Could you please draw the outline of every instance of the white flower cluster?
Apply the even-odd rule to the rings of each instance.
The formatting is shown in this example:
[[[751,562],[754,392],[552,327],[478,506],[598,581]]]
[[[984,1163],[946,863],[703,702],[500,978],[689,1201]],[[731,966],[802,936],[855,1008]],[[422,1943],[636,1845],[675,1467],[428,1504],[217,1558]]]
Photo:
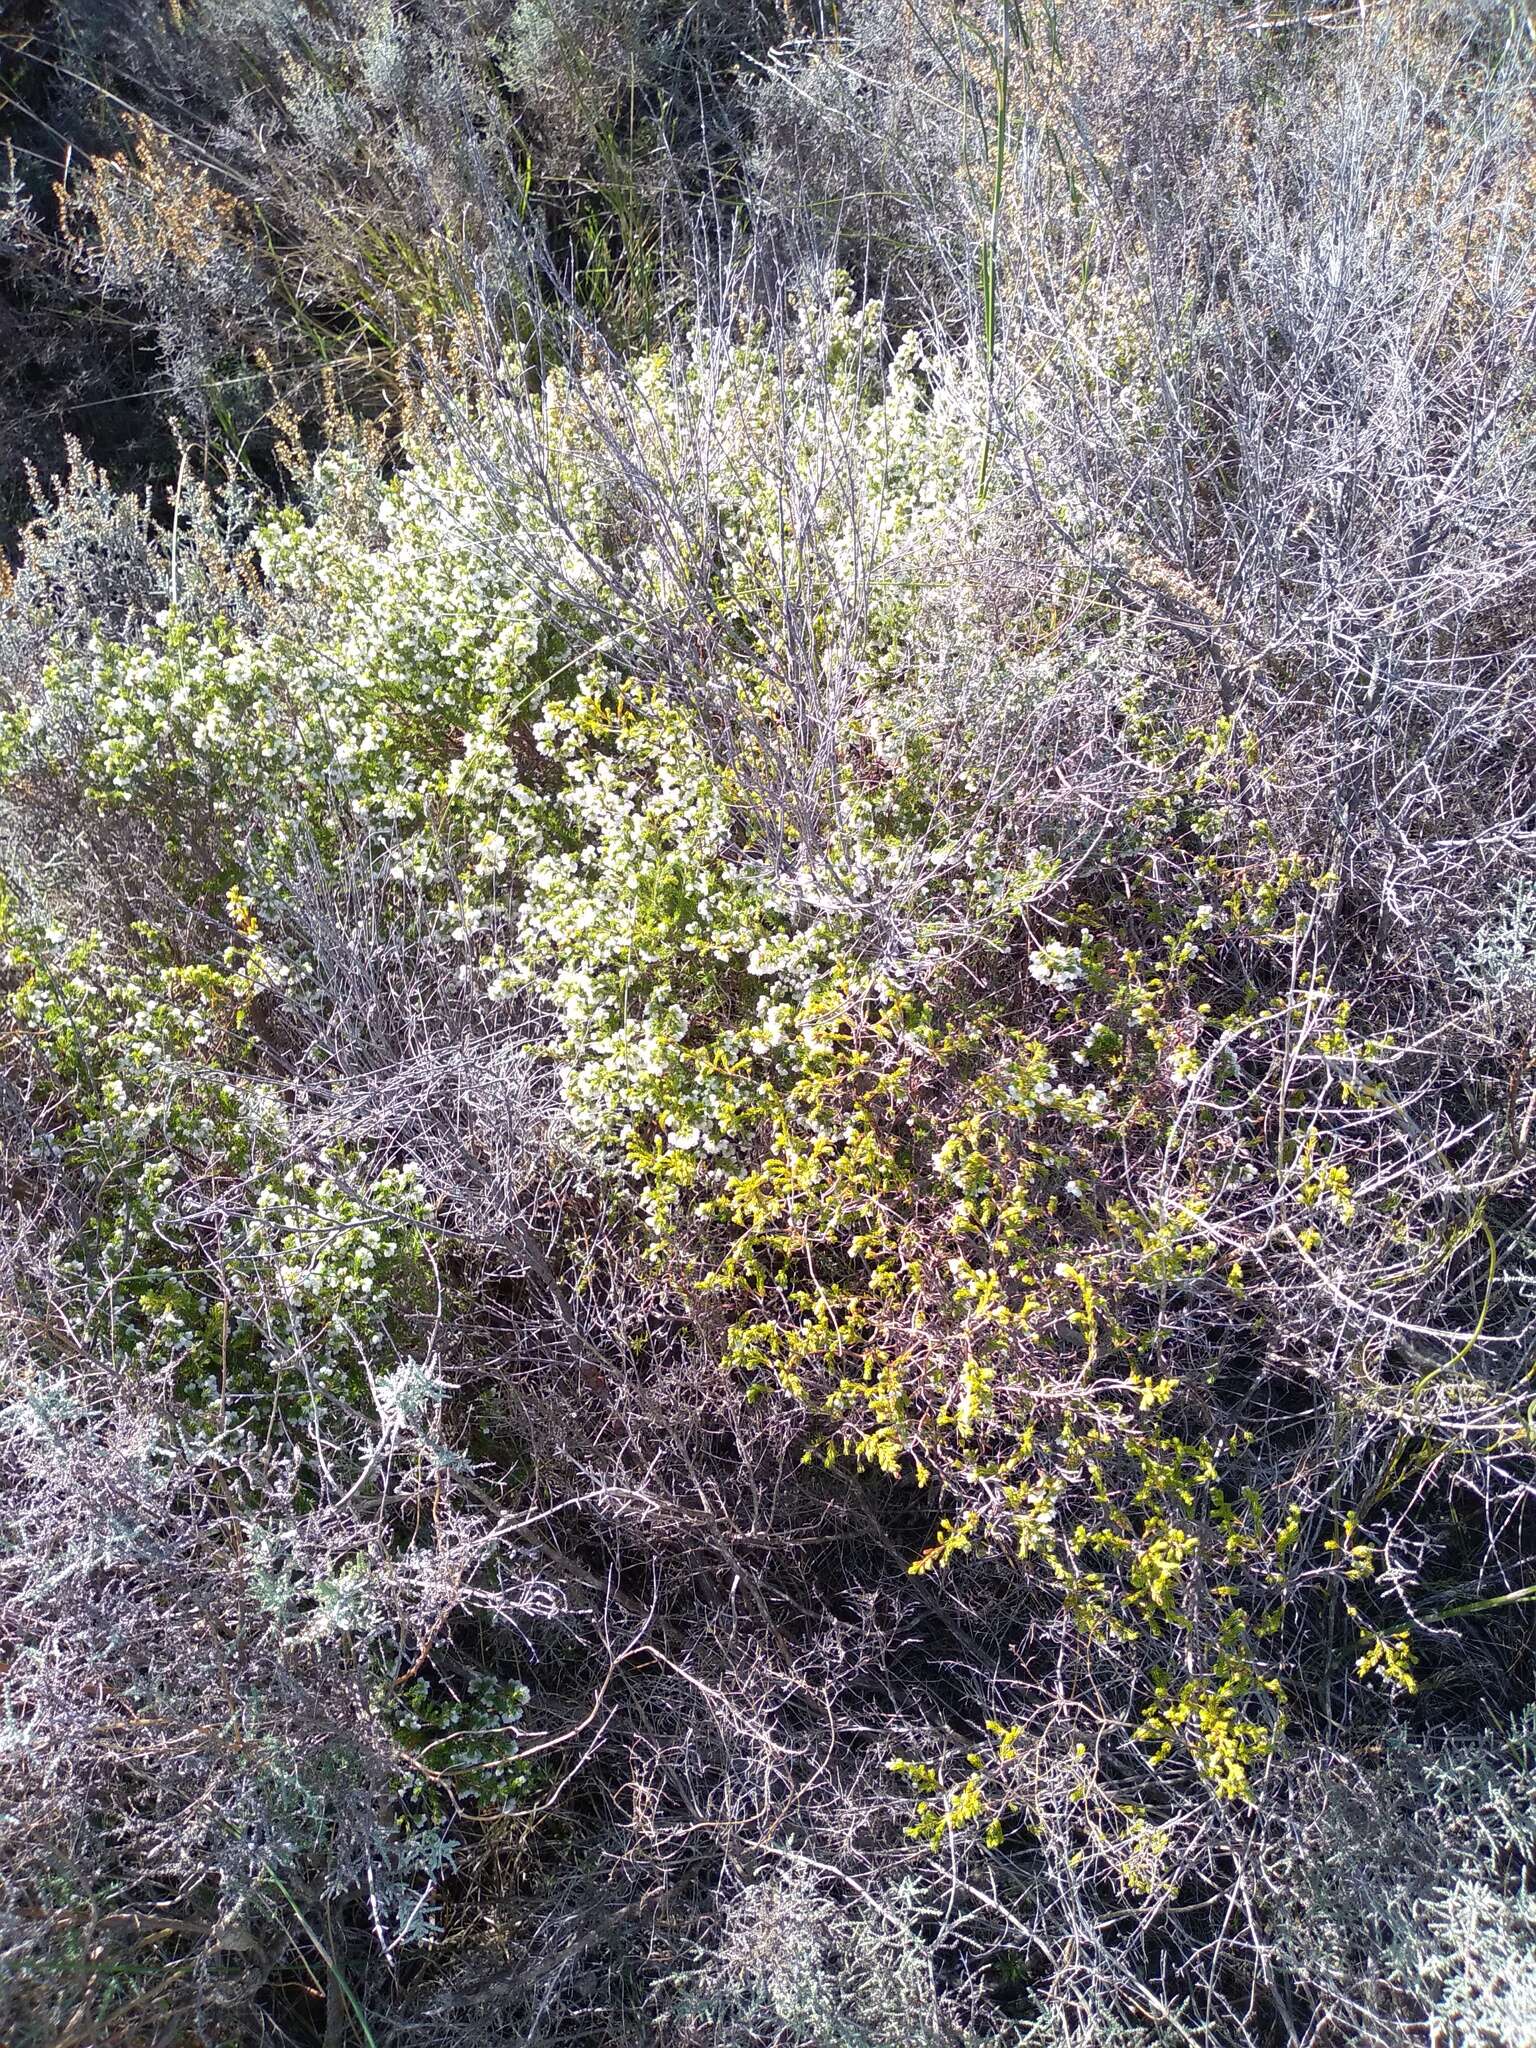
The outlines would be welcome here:
[[[1083,955],[1080,947],[1067,945],[1057,941],[1052,941],[1032,952],[1029,961],[1029,974],[1037,981],[1049,987],[1068,992],[1080,986],[1083,979]]]

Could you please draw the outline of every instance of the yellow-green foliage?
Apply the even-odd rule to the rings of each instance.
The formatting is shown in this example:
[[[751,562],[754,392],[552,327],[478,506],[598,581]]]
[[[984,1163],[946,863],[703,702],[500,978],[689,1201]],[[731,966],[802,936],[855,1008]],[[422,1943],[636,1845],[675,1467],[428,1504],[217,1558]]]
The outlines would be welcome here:
[[[1180,1745],[1222,1793],[1241,1795],[1282,1714],[1282,1690],[1260,1650],[1281,1621],[1295,1510],[1252,1484],[1249,1442],[1201,1427],[1215,1377],[1243,1341],[1263,1342],[1242,1263],[1293,1237],[1313,1253],[1356,1221],[1343,1167],[1320,1169],[1352,1103],[1370,1100],[1373,1048],[1355,1043],[1335,995],[1309,979],[1219,1013],[1205,996],[1210,956],[1240,946],[1254,978],[1304,930],[1313,886],[1295,865],[1264,851],[1233,872],[1202,851],[1168,857],[1195,804],[1220,807],[1225,732],[1196,740],[1182,786],[1125,828],[1141,858],[1154,846],[1166,862],[1159,899],[1123,907],[1061,896],[1045,849],[989,858],[981,838],[958,874],[939,861],[905,905],[916,929],[938,928],[945,898],[961,936],[899,968],[869,966],[852,906],[796,916],[796,876],[772,873],[753,836],[753,818],[676,708],[595,682],[540,729],[560,748],[573,842],[530,866],[520,968],[559,1002],[567,1100],[634,1200],[656,1260],[714,1336],[723,1365],[802,1407],[817,1456],[846,1456],[934,1492],[946,1513],[918,1571],[985,1543],[1047,1578],[1085,1632],[1197,1672],[1177,1683],[1157,1665],[1139,1734],[1161,1755]],[[847,818],[865,865],[899,858],[910,812],[878,809],[892,783],[910,806],[922,772],[904,759]],[[879,745],[879,694],[865,710]]]

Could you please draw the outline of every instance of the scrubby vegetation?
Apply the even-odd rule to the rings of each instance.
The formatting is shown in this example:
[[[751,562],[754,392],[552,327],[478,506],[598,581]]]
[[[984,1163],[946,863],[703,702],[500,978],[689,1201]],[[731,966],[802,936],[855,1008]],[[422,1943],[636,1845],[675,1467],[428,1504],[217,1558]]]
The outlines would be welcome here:
[[[1536,1286],[1530,1206],[1536,1089],[1535,31],[1520,6],[1357,5],[1300,15],[1204,0],[870,0],[836,10],[550,0],[65,2],[10,34],[5,491],[19,523],[0,606],[0,1142],[7,1225],[0,1405],[0,2017],[16,2048],[699,2044],[727,2048],[1521,2048],[1536,2036]]]

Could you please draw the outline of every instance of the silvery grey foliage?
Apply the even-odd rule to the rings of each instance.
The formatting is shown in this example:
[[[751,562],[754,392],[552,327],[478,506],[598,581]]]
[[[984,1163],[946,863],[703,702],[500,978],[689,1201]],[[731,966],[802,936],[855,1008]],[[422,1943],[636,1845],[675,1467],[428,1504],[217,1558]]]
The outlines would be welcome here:
[[[889,1901],[838,1899],[824,1892],[788,1851],[780,1873],[750,1884],[729,1909],[720,1946],[685,1985],[676,2009],[679,2016],[708,2021],[718,2042],[797,2048],[952,2048],[974,2038],[945,2011],[930,1956],[914,1916],[915,1899],[898,1891]]]
[[[1461,964],[1464,977],[1478,993],[1494,998],[1536,994],[1536,885],[1519,881],[1501,893],[1488,920],[1478,928]]]
[[[1512,2048],[1529,2038],[1536,2009],[1536,1917],[1530,1880],[1536,1862],[1536,1723],[1529,1709],[1505,1734],[1439,1740],[1393,1736],[1372,1758],[1321,1763],[1299,1784],[1286,1827],[1276,1827],[1265,1877],[1275,1947],[1302,1980],[1326,1987],[1340,2036],[1389,2045],[1418,2017],[1447,2048]]]

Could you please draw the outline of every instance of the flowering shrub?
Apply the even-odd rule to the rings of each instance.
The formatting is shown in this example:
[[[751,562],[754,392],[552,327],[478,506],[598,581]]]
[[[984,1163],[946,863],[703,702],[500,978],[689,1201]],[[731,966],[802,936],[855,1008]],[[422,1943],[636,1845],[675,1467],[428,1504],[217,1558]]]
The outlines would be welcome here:
[[[307,962],[275,945],[296,850],[338,848],[343,818],[361,825],[394,882],[390,911],[442,924],[492,997],[547,1007],[571,1125],[633,1208],[656,1265],[713,1336],[723,1367],[799,1406],[816,1455],[850,1458],[933,1493],[937,1531],[914,1570],[1000,1544],[1100,1643],[1135,1644],[1151,1670],[1137,1731],[1158,1758],[1184,1751],[1222,1793],[1243,1796],[1283,1714],[1285,1689],[1262,1645],[1283,1628],[1289,1584],[1347,1574],[1301,1540],[1300,1507],[1221,1398],[1222,1381],[1264,1337],[1268,1289],[1328,1288],[1331,1275],[1444,1262],[1434,1228],[1401,1197],[1363,1214],[1348,1164],[1366,1156],[1380,1185],[1402,1171],[1386,1050],[1350,1030],[1349,1005],[1316,974],[1290,975],[1325,881],[1233,820],[1253,765],[1229,725],[1179,737],[1132,694],[1120,714],[1149,781],[1088,867],[1018,835],[935,737],[905,724],[902,658],[925,536],[946,533],[964,448],[943,407],[919,404],[912,350],[877,376],[872,318],[840,310],[797,342],[819,369],[814,419],[753,342],[721,365],[653,360],[623,389],[553,385],[541,395],[553,473],[576,592],[605,544],[602,425],[619,401],[641,412],[656,467],[674,470],[705,406],[719,441],[703,477],[723,553],[710,602],[722,630],[714,684],[762,722],[782,716],[782,585],[797,580],[832,641],[843,561],[872,525],[884,535],[854,644],[821,652],[845,664],[835,814],[790,828],[764,818],[746,763],[718,757],[691,706],[626,669],[649,615],[676,603],[677,568],[641,548],[605,652],[579,660],[560,583],[510,585],[497,569],[496,525],[537,522],[539,478],[492,504],[461,462],[415,469],[374,490],[365,516],[284,514],[255,543],[278,613],[261,635],[170,615],[142,638],[62,663],[10,744],[38,770],[58,766],[57,723],[89,733],[74,771],[86,804],[160,819],[178,886],[214,865],[238,939],[219,967],[167,970],[162,986],[197,991],[182,1010],[122,988],[152,1087],[165,1059],[229,1054],[254,993],[301,1001]],[[165,1281],[139,1289],[149,1335],[191,1360],[187,1316],[227,1353],[249,1260],[274,1262],[276,1315],[310,1386],[360,1400],[387,1341],[412,1190],[389,1168],[349,1191],[304,1165],[259,1184],[259,1140],[236,1121],[253,1220],[224,1258],[231,1301],[214,1324]],[[792,467],[826,429],[825,408],[856,450],[847,484],[802,532],[787,531],[752,448],[774,430]],[[906,957],[870,959],[870,902],[898,901]],[[108,1142],[126,1141],[127,1095],[112,1081]],[[16,998],[35,1025],[35,979]]]

